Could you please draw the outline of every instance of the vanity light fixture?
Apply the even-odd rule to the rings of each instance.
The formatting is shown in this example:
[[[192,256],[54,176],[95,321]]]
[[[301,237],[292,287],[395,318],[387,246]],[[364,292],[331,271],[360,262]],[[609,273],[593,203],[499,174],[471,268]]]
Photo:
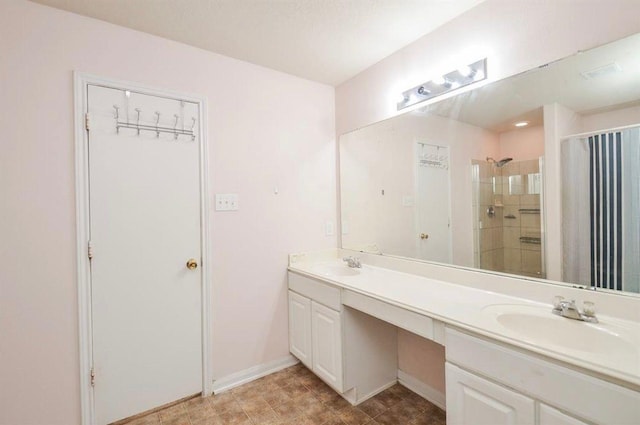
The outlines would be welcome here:
[[[517,127],[524,127],[528,125],[530,123],[527,121],[520,121],[522,122],[518,122],[514,123],[514,126]]]
[[[471,64],[463,66],[454,71],[448,73],[403,92],[397,104],[397,111],[433,98],[473,83],[486,79],[486,65],[487,59],[485,58]]]

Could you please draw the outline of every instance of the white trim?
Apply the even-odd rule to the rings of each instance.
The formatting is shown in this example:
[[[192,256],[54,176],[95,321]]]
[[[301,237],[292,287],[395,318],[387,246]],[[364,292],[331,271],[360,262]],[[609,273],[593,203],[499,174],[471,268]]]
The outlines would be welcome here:
[[[291,355],[289,355],[280,359],[252,367],[215,380],[213,383],[213,392],[216,394],[223,392],[276,372],[299,363],[298,359]]]
[[[352,405],[356,406],[384,391],[387,389],[392,387],[398,383],[397,379],[394,378],[389,382],[361,397],[358,396],[357,389],[353,388],[350,390],[340,395]]]
[[[398,383],[403,386],[419,395],[440,408],[446,411],[446,403],[445,394],[426,384],[414,377],[401,370],[398,370]]]
[[[640,123],[636,123],[638,124],[633,124],[629,125],[610,128],[587,132],[568,135],[561,137],[561,141],[572,138],[581,138],[608,133],[617,132],[621,131],[640,127]]]
[[[93,387],[90,384],[90,370],[93,364],[91,316],[90,271],[87,255],[87,245],[89,238],[88,146],[87,133],[85,129],[85,114],[87,110],[87,86],[91,84],[130,90],[155,96],[161,96],[198,103],[199,115],[201,230],[202,304],[202,392],[206,395],[212,394],[211,339],[210,341],[212,316],[210,299],[211,293],[209,219],[209,194],[208,187],[209,165],[208,156],[207,101],[206,97],[170,91],[131,82],[106,78],[74,71],[74,117],[75,151],[76,234],[79,335],[81,425],[92,425],[96,423]]]

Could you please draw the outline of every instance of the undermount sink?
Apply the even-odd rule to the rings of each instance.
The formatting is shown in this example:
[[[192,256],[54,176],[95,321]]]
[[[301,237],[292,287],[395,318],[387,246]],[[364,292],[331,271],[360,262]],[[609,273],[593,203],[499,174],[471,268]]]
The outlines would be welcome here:
[[[634,331],[623,326],[611,322],[595,324],[569,319],[551,314],[551,307],[510,304],[498,304],[485,307],[482,312],[493,318],[507,332],[527,342],[539,345],[552,345],[562,350],[571,350],[598,355],[610,355],[614,353],[624,357],[638,357],[640,352],[633,336]]]
[[[355,276],[360,274],[360,269],[351,268],[346,265],[338,264],[318,264],[313,266],[313,271],[319,274],[330,277],[333,276],[337,277],[340,276],[344,277],[347,276]]]

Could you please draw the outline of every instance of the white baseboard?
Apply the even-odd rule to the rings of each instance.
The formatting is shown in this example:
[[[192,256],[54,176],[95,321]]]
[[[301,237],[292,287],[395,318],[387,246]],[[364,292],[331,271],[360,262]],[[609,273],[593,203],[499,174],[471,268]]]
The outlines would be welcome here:
[[[289,356],[270,362],[259,365],[237,372],[219,379],[214,380],[213,385],[213,390],[214,394],[220,393],[255,380],[262,377],[299,363],[299,360],[291,355]]]
[[[446,410],[446,401],[445,394],[424,383],[416,378],[398,369],[398,382],[402,385],[444,410]]]
[[[393,386],[398,382],[394,378],[394,380],[389,382],[385,384],[379,388],[361,397],[358,397],[357,402],[359,404],[371,398],[389,388]]]

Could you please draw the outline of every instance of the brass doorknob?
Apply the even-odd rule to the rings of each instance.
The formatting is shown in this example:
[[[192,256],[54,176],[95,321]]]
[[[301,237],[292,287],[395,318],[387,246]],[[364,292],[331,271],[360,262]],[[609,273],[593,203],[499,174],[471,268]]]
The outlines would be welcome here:
[[[421,233],[420,236],[420,238],[424,240],[429,238],[429,235],[425,233]]]
[[[192,258],[187,261],[186,266],[189,270],[193,270],[197,268],[198,266],[197,261],[194,259]]]

